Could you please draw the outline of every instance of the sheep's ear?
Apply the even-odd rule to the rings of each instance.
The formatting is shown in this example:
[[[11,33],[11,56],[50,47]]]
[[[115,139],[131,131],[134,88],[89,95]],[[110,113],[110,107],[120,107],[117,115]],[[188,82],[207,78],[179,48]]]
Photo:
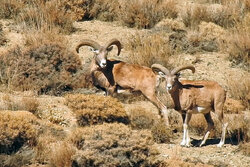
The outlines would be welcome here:
[[[158,74],[160,77],[165,77],[165,74],[161,71],[159,71]]]
[[[99,50],[97,49],[95,49],[91,47],[89,47],[89,50],[97,54],[99,53]]]
[[[107,51],[111,51],[113,48],[113,46],[111,46],[107,48]]]

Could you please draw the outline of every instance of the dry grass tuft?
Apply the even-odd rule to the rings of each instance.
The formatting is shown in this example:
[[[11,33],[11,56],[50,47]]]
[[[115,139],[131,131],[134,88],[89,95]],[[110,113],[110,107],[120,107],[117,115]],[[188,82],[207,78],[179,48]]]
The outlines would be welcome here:
[[[158,151],[151,145],[154,143],[151,136],[149,131],[133,131],[128,127],[123,124],[112,123],[114,124],[109,124],[97,125],[92,127],[79,128],[73,131],[68,140],[78,149],[77,153],[73,157],[73,164],[76,166],[155,166],[157,163],[156,155],[158,155]]]
[[[38,122],[36,117],[32,114],[28,112],[20,111],[0,111],[0,127],[4,127],[0,132],[0,147],[1,153],[4,153],[9,154],[17,151],[24,145],[29,145],[31,146],[36,144],[36,141],[40,126]]]
[[[81,126],[100,124],[104,122],[121,122],[127,124],[129,123],[129,119],[124,108],[120,102],[116,99],[108,96],[107,97],[96,95],[86,95],[77,94],[73,95],[67,95],[65,96],[66,100],[66,105],[70,107],[76,114],[78,124]]]
[[[151,65],[155,63],[159,63],[167,67],[169,66],[168,64],[168,60],[171,55],[173,51],[168,44],[168,39],[164,38],[163,34],[155,34],[143,36],[136,34],[135,36],[131,38],[129,42],[126,45],[126,50],[130,51],[129,60],[127,61],[137,64],[150,67]]]

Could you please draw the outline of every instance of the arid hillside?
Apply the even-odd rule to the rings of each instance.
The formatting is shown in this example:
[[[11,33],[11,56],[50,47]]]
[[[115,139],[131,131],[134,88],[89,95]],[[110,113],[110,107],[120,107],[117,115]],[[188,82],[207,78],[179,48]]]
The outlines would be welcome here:
[[[217,166],[235,166],[244,167],[250,165],[250,91],[250,0],[244,0],[94,0],[1,0],[0,5],[0,167],[17,167],[21,166],[38,167],[53,167],[118,166],[122,167],[133,166],[151,166],[160,167],[175,166],[184,167]],[[164,87],[165,82],[161,81],[157,89],[157,95],[166,106],[170,114],[170,126],[166,126],[159,116],[157,107],[139,92],[126,91],[118,94],[114,97],[104,95],[103,91],[94,87],[90,74],[90,64],[94,55],[88,46],[81,47],[78,54],[75,49],[78,43],[84,39],[89,39],[104,45],[113,38],[118,39],[122,45],[121,55],[117,56],[117,46],[108,54],[108,58],[149,67],[155,63],[161,64],[171,70],[176,67],[187,65],[193,65],[196,70],[194,74],[187,70],[180,73],[180,79],[199,80],[210,80],[218,82],[227,92],[227,98],[223,109],[225,119],[229,124],[227,129],[225,146],[219,148],[215,146],[220,142],[221,130],[221,125],[216,115],[212,112],[215,127],[204,146],[197,147],[208,127],[203,114],[193,114],[190,124],[191,147],[180,147],[183,133],[181,116],[174,108],[172,99]]]

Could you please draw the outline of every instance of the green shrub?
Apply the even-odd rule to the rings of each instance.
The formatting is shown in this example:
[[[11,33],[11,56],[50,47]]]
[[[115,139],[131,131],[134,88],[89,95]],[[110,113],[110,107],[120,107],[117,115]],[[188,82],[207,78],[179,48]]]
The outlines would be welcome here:
[[[134,131],[129,128],[123,124],[112,123],[114,124],[106,124],[76,129],[69,138],[70,142],[75,144],[74,145],[78,150],[73,157],[73,166],[94,166],[98,167],[109,166],[157,166],[157,161],[156,156],[160,153],[153,147],[153,143],[152,137],[148,131]]]
[[[126,124],[129,123],[129,119],[124,108],[120,102],[116,99],[108,96],[107,97],[96,95],[85,95],[78,94],[74,95],[67,95],[65,96],[66,100],[66,105],[70,107],[76,114],[77,121],[80,126],[83,126],[96,124],[100,124],[104,122],[121,122]]]
[[[82,84],[81,82],[85,75],[82,70],[81,62],[78,56],[58,44],[41,44],[40,46],[32,48],[32,47],[27,49],[23,51],[18,47],[11,50],[6,54],[0,57],[0,65],[1,77],[0,81],[4,84],[7,84],[11,89],[16,90],[36,90],[40,94],[52,94],[56,95],[60,94],[64,91],[73,90],[71,89],[77,88]]]

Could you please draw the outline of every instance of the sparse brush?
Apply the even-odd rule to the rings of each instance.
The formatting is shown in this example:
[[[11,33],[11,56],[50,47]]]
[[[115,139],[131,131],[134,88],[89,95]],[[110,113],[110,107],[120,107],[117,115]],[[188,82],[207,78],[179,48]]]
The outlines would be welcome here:
[[[24,106],[24,110],[28,111],[34,114],[35,114],[38,109],[39,103],[37,99],[35,98],[26,97],[22,98],[22,105]]]
[[[75,129],[69,137],[69,142],[74,144],[74,146],[78,149],[77,153],[73,157],[73,164],[76,166],[98,166],[102,167],[107,166],[155,166],[158,162],[156,157],[159,153],[153,145],[153,141],[149,131],[137,131],[132,130],[127,126],[123,124],[119,124],[115,123],[111,124],[106,124]]]
[[[160,143],[169,143],[171,138],[172,138],[172,130],[168,127],[166,125],[164,121],[160,120],[158,121],[156,121],[152,127],[151,130],[152,135],[155,142]]]
[[[77,121],[80,126],[92,125],[97,124],[101,124],[104,122],[121,122],[127,124],[129,123],[129,119],[124,108],[120,102],[116,99],[108,96],[106,97],[101,96],[97,95],[83,95],[77,94],[75,95],[67,95],[65,96],[66,100],[66,105],[70,107],[76,114]]]
[[[0,18],[8,19],[12,19],[16,17],[24,7],[24,3],[22,1],[18,0],[2,0],[0,4]]]
[[[18,151],[24,144],[32,146],[36,144],[36,141],[38,136],[40,125],[38,122],[36,117],[32,114],[28,112],[20,111],[0,111],[0,127],[5,127],[0,130],[0,152],[2,153],[9,154]]]
[[[173,55],[173,51],[168,44],[168,43],[167,39],[165,39],[163,34],[155,34],[151,35],[147,34],[146,36],[142,36],[138,34],[137,34],[133,37],[132,37],[126,45],[126,50],[130,51],[129,60],[127,61],[137,64],[150,67],[151,65],[155,63],[159,63],[165,66],[169,67],[168,60],[172,53]]]

